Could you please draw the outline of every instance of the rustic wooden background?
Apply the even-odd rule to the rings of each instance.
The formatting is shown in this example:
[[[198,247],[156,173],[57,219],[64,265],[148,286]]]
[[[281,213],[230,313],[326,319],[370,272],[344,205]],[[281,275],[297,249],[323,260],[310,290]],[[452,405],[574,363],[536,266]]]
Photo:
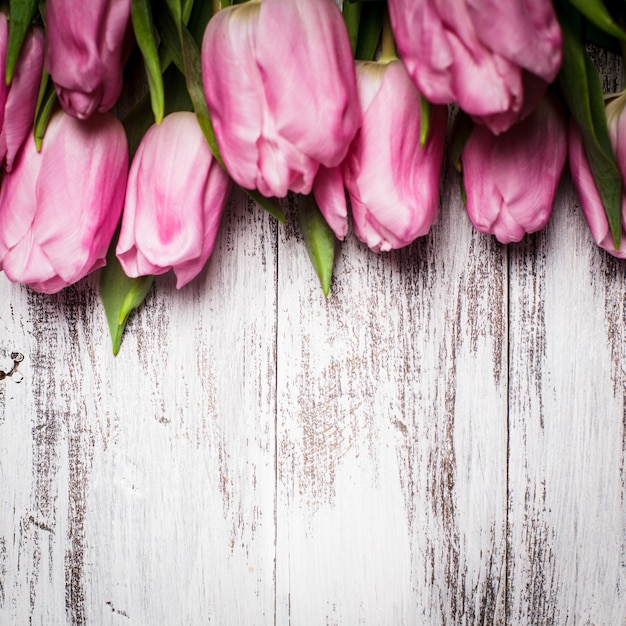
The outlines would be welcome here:
[[[24,358],[0,384],[0,625],[50,625],[333,624],[342,625],[535,624],[615,626],[626,624],[626,265],[594,247],[567,174],[562,183],[548,229],[508,248],[472,230],[459,198],[457,174],[448,167],[442,178],[441,219],[428,236],[403,250],[383,255],[372,254],[351,236],[340,251],[330,297],[324,298],[292,221],[282,227],[238,192],[233,194],[213,256],[203,274],[179,293],[171,276],[159,278],[144,307],[130,321],[119,356],[113,357],[94,275],[56,296],[40,295],[0,277],[0,369],[10,373],[16,352]],[[611,78],[613,60],[600,57]]]

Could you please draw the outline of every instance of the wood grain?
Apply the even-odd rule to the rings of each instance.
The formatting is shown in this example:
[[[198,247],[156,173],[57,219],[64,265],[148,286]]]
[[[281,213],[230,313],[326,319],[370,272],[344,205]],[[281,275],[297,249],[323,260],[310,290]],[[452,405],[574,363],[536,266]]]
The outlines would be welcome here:
[[[0,622],[51,624],[182,624],[211,622],[259,623],[262,615],[271,623],[274,614],[275,374],[275,223],[236,195],[217,244],[215,257],[201,277],[183,292],[175,292],[171,278],[162,279],[141,313],[131,322],[119,358],[112,357],[105,322],[91,278],[51,298],[2,282],[3,300],[22,313],[17,319],[2,318],[12,345],[26,354],[21,396],[5,396],[5,420],[1,427],[3,503],[1,508],[2,566]]]
[[[547,230],[511,250],[510,330],[509,579],[510,598],[508,609],[511,623],[572,624],[626,624],[626,590],[625,406],[624,346],[626,341],[625,310],[626,286],[623,263],[593,246],[571,185],[563,184],[553,220]]]
[[[504,623],[506,528],[506,264],[502,248],[471,230],[451,181],[447,184],[442,219],[430,236],[404,250],[388,255],[374,255],[351,237],[342,249],[330,298],[325,302],[295,234],[286,228],[279,247],[278,386],[278,623],[313,624]]]
[[[548,229],[507,248],[472,230],[459,199],[457,174],[447,169],[442,184],[440,220],[429,235],[403,250],[376,256],[350,236],[340,249],[330,297],[324,298],[295,227],[296,199],[285,204],[291,222],[281,227],[238,192],[233,195],[211,260],[202,275],[178,293],[171,276],[160,277],[143,308],[131,319],[119,356],[114,359],[94,276],[55,296],[42,296],[0,278],[0,372],[11,372],[13,351],[25,355],[14,374],[0,379],[0,625],[185,625],[193,624],[576,625],[613,626],[626,625],[626,267],[593,245],[568,177],[564,178]],[[606,72],[605,89],[616,90],[618,65],[610,55],[595,56]]]

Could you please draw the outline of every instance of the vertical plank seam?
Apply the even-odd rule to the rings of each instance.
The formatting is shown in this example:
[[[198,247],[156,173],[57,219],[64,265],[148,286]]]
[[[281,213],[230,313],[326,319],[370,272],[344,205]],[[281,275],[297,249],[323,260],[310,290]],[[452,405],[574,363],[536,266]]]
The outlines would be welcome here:
[[[505,504],[505,557],[504,580],[505,589],[504,598],[504,621],[507,626],[510,624],[509,613],[510,539],[509,517],[510,495],[509,465],[510,461],[510,418],[511,378],[510,374],[511,364],[511,350],[510,346],[511,336],[511,322],[510,315],[511,305],[510,301],[511,285],[511,257],[509,247],[505,247],[506,265],[506,296],[505,300],[506,306],[506,399],[506,453],[505,457],[506,461],[505,476],[506,483],[505,494],[506,499]]]
[[[279,238],[280,223],[276,222],[274,231],[275,231],[274,245],[275,253],[275,266],[274,287],[275,291],[274,318],[275,331],[274,336],[274,355],[275,362],[274,387],[275,391],[274,406],[274,514],[274,569],[273,573],[274,595],[274,626],[277,626],[278,602],[278,574],[277,570],[278,558],[278,495],[279,491],[278,472],[278,455],[279,451],[278,430],[278,414],[279,370],[279,348],[278,344],[279,338],[279,256],[280,236]]]

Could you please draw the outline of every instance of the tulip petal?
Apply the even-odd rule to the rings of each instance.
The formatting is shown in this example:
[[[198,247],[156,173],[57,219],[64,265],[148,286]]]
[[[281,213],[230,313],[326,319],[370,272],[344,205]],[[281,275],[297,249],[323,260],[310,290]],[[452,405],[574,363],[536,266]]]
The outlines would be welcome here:
[[[261,133],[264,104],[261,82],[257,66],[254,60],[254,51],[256,43],[256,30],[260,4],[251,4],[226,8],[219,12],[210,20],[204,35],[202,47],[202,68],[205,93],[211,114],[216,137],[224,162],[230,175],[243,188],[256,189],[257,175],[257,165],[259,158],[257,143]],[[264,195],[277,195],[270,193]]]
[[[583,214],[596,244],[617,258],[626,258],[626,246],[622,246],[619,250],[615,248],[613,238],[606,215],[602,200],[599,193],[587,158],[582,136],[572,117],[569,127],[568,159],[573,183],[579,197]],[[624,226],[626,222],[626,195],[622,193],[622,241],[626,240],[626,234]],[[620,164],[626,162],[619,153],[619,143],[618,148],[617,160]],[[614,130],[611,136],[617,138],[618,134]]]
[[[59,98],[66,112],[81,119],[87,119],[95,111],[108,111],[118,98],[122,88],[122,72],[125,59],[129,51],[130,19],[130,0],[92,0],[88,2],[81,0],[47,0],[46,5],[46,61],[47,69],[57,87]]]
[[[50,261],[41,248],[34,239],[32,232],[28,232],[16,245],[5,258],[3,264],[3,269],[10,281],[37,285],[39,292],[52,293],[58,291],[67,285],[66,281],[58,276]]]
[[[481,41],[486,47],[517,65],[542,78],[549,83],[553,81],[560,67],[562,58],[562,40],[560,27],[551,1],[545,0],[466,0],[469,14]]]
[[[566,159],[566,129],[562,111],[556,100],[545,98],[530,116],[501,135],[495,136],[486,127],[478,125],[473,130],[464,148],[462,159],[468,214],[473,224],[480,232],[491,233],[502,243],[518,241],[527,233],[532,233],[544,227],[550,216],[555,194]]]
[[[320,167],[314,182],[313,190],[315,199],[322,214],[328,225],[339,240],[343,240],[347,234],[348,226],[346,194],[341,173],[341,168],[339,166],[332,168]]]
[[[5,175],[0,191],[0,268],[2,258],[10,249],[15,248],[31,229],[36,214],[36,188],[42,157],[36,150],[33,141],[27,141],[16,163],[20,163],[19,174],[12,173]]]
[[[263,0],[259,20],[259,31],[266,36],[257,39],[257,59],[268,105],[278,133],[305,154],[328,167],[338,165],[343,159],[360,123],[351,49],[345,25],[340,12],[332,0],[292,0],[288,3],[281,0]]]
[[[82,123],[66,115],[57,113],[51,119],[41,153],[42,161],[36,188],[37,204],[37,218],[33,225],[34,236],[59,274],[69,282],[73,282],[93,268],[95,260],[104,258],[121,213],[126,183],[128,157],[126,139],[121,123],[111,115],[99,114]]]
[[[32,30],[25,38],[21,53],[18,59],[6,103],[4,122],[0,136],[0,153],[6,152],[6,171],[10,173],[17,153],[33,126],[37,98],[43,69],[44,55],[44,35],[42,30],[38,28]]]
[[[230,190],[231,181],[214,159],[194,114],[187,112],[178,112],[165,117],[161,124],[152,126],[144,137],[133,160],[128,182],[124,215],[117,248],[117,255],[127,275],[135,277],[148,274],[161,274],[173,268],[177,278],[177,288],[182,287],[200,272],[212,252],[225,202]]]
[[[404,246],[426,233],[437,219],[439,180],[447,121],[447,108],[439,106],[433,106],[429,136],[424,148],[420,148],[420,95],[400,62],[396,61],[386,65],[382,82],[376,64],[359,63],[357,73],[359,83],[370,79],[381,86],[363,114],[363,125],[352,145],[342,168],[344,181],[350,197],[355,234],[371,248],[377,251],[383,251]],[[370,92],[360,86],[360,93]]]

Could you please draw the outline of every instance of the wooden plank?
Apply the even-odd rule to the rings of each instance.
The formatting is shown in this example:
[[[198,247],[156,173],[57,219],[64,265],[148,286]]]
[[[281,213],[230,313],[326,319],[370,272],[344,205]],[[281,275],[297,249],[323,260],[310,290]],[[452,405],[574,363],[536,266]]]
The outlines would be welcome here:
[[[406,249],[385,255],[375,255],[350,237],[342,248],[330,297],[325,301],[298,236],[289,228],[280,231],[278,281],[278,417],[277,624],[443,624],[504,623],[506,540],[506,255],[500,246],[473,231],[460,204],[456,175],[451,172],[444,185],[443,215],[430,235]]]
[[[3,502],[0,515],[1,624],[181,624],[213,622],[266,623],[274,622],[275,388],[276,225],[258,208],[250,208],[238,193],[223,224],[214,256],[201,276],[179,293],[170,277],[162,277],[143,310],[131,322],[118,357],[113,356],[93,277],[51,298],[1,281],[3,312],[2,350],[21,350],[25,356],[20,396],[5,394],[5,414],[0,429]]]
[[[548,230],[511,249],[510,290],[510,401],[508,614],[510,624],[578,624],[611,625],[626,624],[626,522],[625,407],[626,283],[623,264],[595,247],[586,227],[572,186],[567,180],[562,186]]]

